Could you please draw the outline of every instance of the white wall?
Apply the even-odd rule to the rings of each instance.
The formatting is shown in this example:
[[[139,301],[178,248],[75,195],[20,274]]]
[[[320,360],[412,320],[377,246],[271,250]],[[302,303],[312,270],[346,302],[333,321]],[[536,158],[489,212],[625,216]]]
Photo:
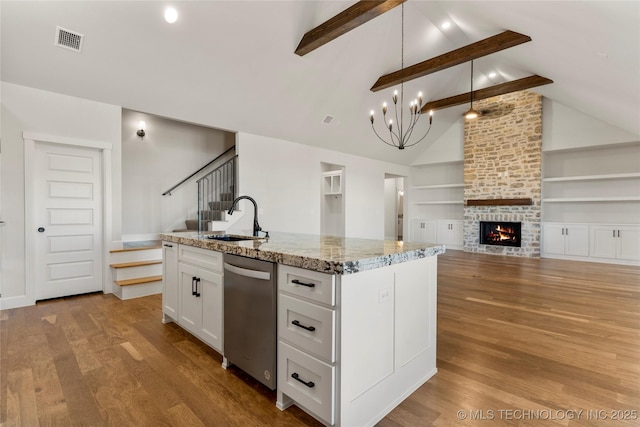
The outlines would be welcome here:
[[[543,133],[542,137],[543,151],[594,146],[627,142],[640,141],[640,135],[635,135],[595,118],[543,97]]]
[[[56,136],[112,143],[112,221],[111,225],[112,235],[106,237],[108,241],[116,241],[120,239],[121,231],[121,161],[121,111],[120,107],[2,82],[0,86],[1,96],[1,104],[0,117],[2,125],[1,134],[2,151],[0,172],[2,175],[0,193],[3,219],[6,223],[3,230],[2,249],[3,257],[2,308],[34,304],[26,299],[25,269],[32,267],[25,264],[25,229],[24,148],[22,132],[26,131]]]
[[[431,141],[429,145],[416,159],[412,164],[414,166],[428,164],[463,160],[464,156],[464,120],[462,118],[453,124],[443,133],[441,137],[434,141]],[[422,143],[429,143],[428,138]]]
[[[218,156],[235,143],[235,134],[219,130],[172,120],[124,109],[122,113],[122,180],[125,184],[122,189],[122,232],[124,241],[156,239],[158,233],[185,228],[185,219],[197,219],[197,190],[196,179],[204,174],[201,173],[166,196],[161,196],[164,192]],[[147,129],[145,137],[141,140],[136,134],[139,120],[145,120]]]
[[[384,239],[384,185],[385,173],[408,176],[409,167],[276,139],[239,132],[237,139],[240,179],[239,194],[253,197],[261,210],[259,221],[263,229],[273,231],[319,234],[321,221],[320,209],[321,191],[321,162],[345,165],[345,237],[352,237]],[[250,231],[253,212],[248,203],[243,207],[248,213],[233,231]]]

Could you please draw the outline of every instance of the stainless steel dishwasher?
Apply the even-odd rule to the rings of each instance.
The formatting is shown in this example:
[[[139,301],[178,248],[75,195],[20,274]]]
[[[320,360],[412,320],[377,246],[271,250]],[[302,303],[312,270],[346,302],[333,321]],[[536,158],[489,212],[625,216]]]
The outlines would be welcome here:
[[[272,390],[276,389],[277,302],[276,264],[235,255],[224,254],[224,355],[226,362],[235,365]]]

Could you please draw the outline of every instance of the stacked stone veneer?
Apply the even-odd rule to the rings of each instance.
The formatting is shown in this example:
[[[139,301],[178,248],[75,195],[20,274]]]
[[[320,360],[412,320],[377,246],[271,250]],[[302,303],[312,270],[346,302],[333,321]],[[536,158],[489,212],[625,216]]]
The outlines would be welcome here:
[[[464,168],[464,200],[475,199],[499,199],[530,198],[534,201],[532,206],[464,206],[464,251],[533,257],[540,257],[541,177],[542,139],[542,96],[528,91],[522,91],[474,102],[474,108],[482,113],[478,119],[465,121]],[[521,248],[484,245],[479,244],[479,221],[506,221],[522,223],[522,244]]]

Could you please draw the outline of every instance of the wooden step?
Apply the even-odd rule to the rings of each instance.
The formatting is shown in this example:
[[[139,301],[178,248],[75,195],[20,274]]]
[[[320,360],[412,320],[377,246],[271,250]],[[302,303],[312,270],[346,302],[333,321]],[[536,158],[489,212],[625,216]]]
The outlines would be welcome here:
[[[137,251],[153,249],[161,249],[162,247],[161,243],[157,243],[160,241],[153,241],[156,243],[145,246],[137,246],[125,247],[121,249],[118,249],[110,250],[110,253],[129,252],[133,251]]]
[[[110,266],[117,269],[122,268],[134,267],[141,266],[149,265],[162,264],[163,260],[149,260],[147,261],[138,261],[130,262],[118,263],[110,264]]]
[[[158,275],[160,276],[151,276],[125,280],[115,281],[116,284],[120,286],[127,286],[140,284],[154,282],[163,280],[162,279],[162,275]]]

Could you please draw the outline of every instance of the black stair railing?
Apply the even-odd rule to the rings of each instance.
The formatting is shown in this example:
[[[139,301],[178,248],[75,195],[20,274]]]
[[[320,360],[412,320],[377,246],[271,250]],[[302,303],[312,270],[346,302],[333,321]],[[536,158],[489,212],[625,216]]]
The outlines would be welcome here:
[[[162,194],[163,196],[170,195],[172,191],[179,187],[183,184],[187,182],[192,178],[210,166],[230,152],[235,150],[235,145],[234,145],[215,158],[199,169],[188,176],[178,183],[173,186]]]
[[[208,230],[207,223],[211,221],[219,221],[224,220],[226,211],[230,208],[236,196],[236,168],[237,156],[235,156],[201,178],[197,180],[198,190],[198,233]]]

